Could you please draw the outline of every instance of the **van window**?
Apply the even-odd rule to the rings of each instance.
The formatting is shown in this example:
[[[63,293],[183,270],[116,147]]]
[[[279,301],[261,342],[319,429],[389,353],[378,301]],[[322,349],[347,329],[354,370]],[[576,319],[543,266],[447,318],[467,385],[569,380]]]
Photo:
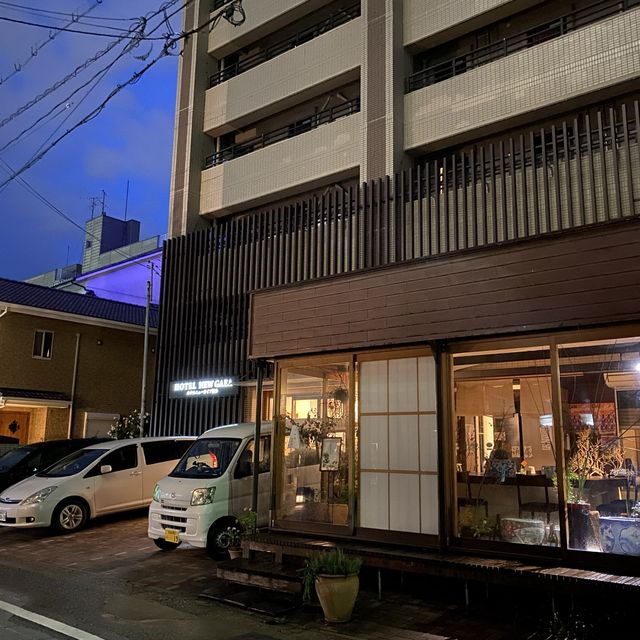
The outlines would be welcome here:
[[[237,439],[209,438],[200,438],[194,442],[182,458],[170,476],[187,478],[198,477],[218,477],[225,473],[241,441]]]
[[[234,474],[234,478],[238,479],[253,475],[254,440],[251,440],[245,447],[238,460]],[[259,466],[259,473],[264,473],[270,471],[270,458],[271,436],[261,436],[260,441]]]
[[[193,441],[191,440],[168,440],[164,441],[146,442],[141,444],[143,451],[146,464],[149,465],[180,459],[187,450]]]
[[[129,445],[117,449],[113,451],[101,460],[98,468],[105,465],[111,466],[113,472],[135,468],[138,464],[137,455],[137,445]]]

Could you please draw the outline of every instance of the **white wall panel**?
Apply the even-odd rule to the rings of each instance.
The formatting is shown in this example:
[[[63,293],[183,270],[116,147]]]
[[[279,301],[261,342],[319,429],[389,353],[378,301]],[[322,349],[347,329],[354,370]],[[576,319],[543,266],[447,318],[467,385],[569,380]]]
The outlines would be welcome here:
[[[418,431],[418,415],[389,415],[389,468],[395,470],[404,470],[419,471]]]
[[[421,528],[420,515],[420,483],[418,474],[390,474],[389,503],[390,530],[419,533]]]
[[[359,411],[362,413],[375,413],[386,412],[388,409],[388,376],[387,361],[373,361],[360,363],[359,396]]]
[[[367,472],[360,475],[360,527],[388,530],[389,526],[389,486],[387,473],[373,473]]]
[[[361,19],[355,19],[280,55],[221,84],[207,90],[205,100],[204,131],[213,136],[267,116],[301,101],[300,96],[317,94],[345,81],[351,71],[356,78],[361,61],[362,33]]]
[[[427,534],[438,535],[438,478],[434,475],[420,475],[421,487],[421,532]]]
[[[437,405],[436,397],[437,387],[437,383],[435,365],[435,360],[432,356],[426,357],[427,356],[418,358],[418,379],[419,411],[436,411]]]
[[[417,378],[417,358],[403,358],[389,360],[389,412],[416,412],[418,407]]]
[[[357,113],[342,118],[313,130],[269,146],[203,171],[200,200],[200,215],[221,214],[270,201],[277,197],[284,197],[306,188],[350,175],[358,175],[361,156],[361,114]]]
[[[424,147],[446,138],[481,129],[485,126],[568,101],[581,95],[598,91],[610,86],[637,78],[640,74],[640,8],[628,11],[554,39],[526,49],[444,81],[405,95],[405,149],[410,150]]]
[[[383,416],[362,416],[360,419],[360,466],[364,469],[382,469],[387,470],[389,466],[388,435],[388,419],[386,415]]]
[[[437,431],[437,417],[434,415],[419,415],[419,421],[420,443],[420,470],[425,471],[438,472]]]

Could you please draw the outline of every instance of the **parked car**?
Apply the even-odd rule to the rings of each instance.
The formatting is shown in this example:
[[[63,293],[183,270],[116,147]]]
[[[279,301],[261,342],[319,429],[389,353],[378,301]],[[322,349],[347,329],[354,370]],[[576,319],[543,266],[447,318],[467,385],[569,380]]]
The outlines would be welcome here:
[[[29,444],[12,449],[0,457],[0,492],[12,485],[32,475],[38,471],[43,470],[69,454],[82,448],[108,440],[107,438],[85,438],[83,439],[74,439],[54,440]]]
[[[154,491],[149,513],[148,535],[161,550],[174,550],[183,540],[196,547],[204,548],[216,558],[227,552],[228,536],[221,536],[252,503],[253,449],[255,425],[250,423],[216,427],[205,432],[193,443],[170,474],[159,481]],[[258,525],[266,524],[270,487],[270,454],[272,424],[263,424],[261,431],[259,482],[259,510],[257,516]]]
[[[156,482],[175,466],[176,462],[196,438],[190,437],[157,437],[107,441],[80,449],[47,468],[5,490],[0,496],[0,525],[12,527],[51,527],[67,534],[82,528],[91,517],[139,508],[149,504]]]

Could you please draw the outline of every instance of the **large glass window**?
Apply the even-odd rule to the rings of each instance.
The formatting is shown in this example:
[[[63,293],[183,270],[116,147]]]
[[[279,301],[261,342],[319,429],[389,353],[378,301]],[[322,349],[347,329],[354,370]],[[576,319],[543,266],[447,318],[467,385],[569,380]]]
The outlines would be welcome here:
[[[556,462],[553,431],[550,355],[549,347],[536,347],[485,352],[463,353],[454,356],[454,431],[456,478],[456,530],[460,537],[491,540],[530,545],[558,546],[560,542],[556,475]]]
[[[349,506],[349,453],[353,447],[350,423],[350,362],[325,363],[310,359],[302,364],[281,369],[280,420],[281,431],[277,446],[281,452],[282,468],[277,516],[280,523],[288,521],[340,525],[348,525],[350,521]]]
[[[638,493],[638,472],[640,460],[640,339],[635,338],[559,345],[562,417],[565,453],[565,488],[567,499],[568,545],[571,549],[639,556],[640,552],[640,505]]]

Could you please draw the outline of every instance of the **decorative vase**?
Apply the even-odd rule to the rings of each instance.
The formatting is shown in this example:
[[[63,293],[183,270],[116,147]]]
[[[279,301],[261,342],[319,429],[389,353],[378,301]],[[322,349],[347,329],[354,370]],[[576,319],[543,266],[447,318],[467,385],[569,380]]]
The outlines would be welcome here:
[[[242,549],[240,548],[229,548],[228,550],[230,558],[231,559],[241,558],[242,556]]]
[[[359,578],[357,574],[352,574],[347,576],[341,575],[320,575],[316,578],[315,585],[317,595],[322,607],[326,622],[335,623],[349,622],[359,590]]]
[[[567,503],[567,512],[569,527],[569,548],[579,550],[598,551],[602,551],[602,547],[599,520],[598,511],[592,511],[589,503]]]

